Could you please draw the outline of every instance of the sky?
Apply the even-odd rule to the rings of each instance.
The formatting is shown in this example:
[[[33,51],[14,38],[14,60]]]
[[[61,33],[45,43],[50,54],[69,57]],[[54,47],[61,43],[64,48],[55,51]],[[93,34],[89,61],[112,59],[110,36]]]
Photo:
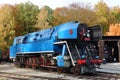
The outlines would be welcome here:
[[[67,6],[68,5],[74,2],[80,2],[87,3],[91,3],[91,5],[97,4],[96,3],[100,0],[0,0],[0,5],[6,4],[10,4],[14,5],[15,4],[24,3],[28,1],[29,1],[38,6],[40,7],[38,8],[40,8],[45,5],[49,6],[50,8],[55,9],[57,7]],[[120,7],[120,0],[102,0],[110,7],[119,5]]]

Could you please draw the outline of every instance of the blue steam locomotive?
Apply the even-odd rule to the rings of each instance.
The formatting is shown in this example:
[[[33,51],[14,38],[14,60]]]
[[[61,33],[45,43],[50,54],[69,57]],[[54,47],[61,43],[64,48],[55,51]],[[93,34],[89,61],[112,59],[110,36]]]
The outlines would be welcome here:
[[[27,67],[38,68],[36,67],[43,68],[54,69],[60,72],[65,71],[70,71],[77,74],[82,74],[87,72],[94,73],[97,65],[99,66],[102,61],[99,58],[98,53],[96,49],[96,47],[93,43],[93,39],[99,39],[100,37],[100,29],[99,31],[95,31],[96,28],[88,28],[86,24],[82,24],[78,22],[69,22],[62,24],[52,28],[36,32],[31,33],[21,36],[16,37],[14,40],[13,44],[10,48],[10,58],[14,59],[15,61],[15,65],[18,67]]]

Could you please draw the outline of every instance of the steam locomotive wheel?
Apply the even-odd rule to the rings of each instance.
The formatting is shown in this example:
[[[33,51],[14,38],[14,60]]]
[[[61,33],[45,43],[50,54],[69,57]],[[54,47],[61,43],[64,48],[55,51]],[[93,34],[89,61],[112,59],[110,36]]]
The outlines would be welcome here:
[[[36,69],[36,67],[33,63],[32,65],[32,69]]]
[[[32,67],[34,70],[37,66],[37,62],[36,64],[37,60],[36,62],[36,57],[33,57],[32,60]]]
[[[27,65],[24,67],[29,68],[29,66]]]
[[[65,68],[64,70],[65,72],[70,73],[70,68]]]
[[[63,72],[63,68],[58,67],[57,70],[58,73],[62,73]]]
[[[28,68],[29,68],[29,64],[28,66],[29,63],[29,60],[27,58],[26,61],[25,67]]]
[[[72,72],[75,74],[80,74],[80,67],[79,66],[75,66],[74,68],[73,66]]]

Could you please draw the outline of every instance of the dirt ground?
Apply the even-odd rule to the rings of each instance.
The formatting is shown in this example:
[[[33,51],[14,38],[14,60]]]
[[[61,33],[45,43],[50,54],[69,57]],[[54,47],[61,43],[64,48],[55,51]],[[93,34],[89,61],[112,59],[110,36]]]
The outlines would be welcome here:
[[[37,69],[33,70],[32,68],[20,68],[14,67],[16,66],[12,63],[0,63],[0,73],[3,72],[7,73],[11,73],[23,75],[38,76],[42,77],[55,78],[59,79],[74,80],[99,80],[103,79],[103,77],[98,75],[94,76],[93,74],[92,76],[86,75],[88,76],[81,75],[67,74],[55,72],[45,71],[41,71]],[[120,63],[108,63],[110,64],[101,65],[101,69],[97,69],[97,71],[102,72],[115,73],[119,73],[120,75],[120,67],[119,69]],[[0,80],[10,80],[5,77],[1,77],[0,75]],[[109,77],[105,77],[105,80],[108,80]],[[112,80],[116,80],[114,79],[116,78],[112,79]]]

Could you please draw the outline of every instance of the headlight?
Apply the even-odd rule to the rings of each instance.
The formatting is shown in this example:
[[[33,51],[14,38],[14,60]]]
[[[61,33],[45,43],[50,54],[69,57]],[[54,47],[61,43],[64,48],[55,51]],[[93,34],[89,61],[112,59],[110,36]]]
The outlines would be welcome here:
[[[82,55],[82,58],[85,58],[85,55]]]
[[[87,33],[87,37],[90,37],[90,35],[91,34]]]
[[[100,56],[96,56],[96,59],[100,58],[98,57]]]

